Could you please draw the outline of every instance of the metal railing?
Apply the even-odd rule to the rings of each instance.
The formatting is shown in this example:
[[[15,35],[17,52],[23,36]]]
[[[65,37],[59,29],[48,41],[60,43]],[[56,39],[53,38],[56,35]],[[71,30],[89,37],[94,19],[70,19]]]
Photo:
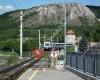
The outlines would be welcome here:
[[[65,64],[69,65],[69,67],[73,68],[79,71],[86,73],[95,77],[100,78],[100,54],[88,53],[83,53],[69,52],[71,53],[67,53],[67,60],[66,58],[67,62],[66,60],[67,63]]]
[[[0,54],[0,66],[10,65],[14,65],[20,63],[20,62],[28,59],[33,57],[32,52],[33,51],[28,51],[30,52],[23,52],[23,58],[24,59],[20,60],[18,55],[16,54],[18,53],[10,52],[3,52],[3,54]]]
[[[18,55],[14,53],[13,54],[10,52],[8,52],[9,54],[1,54],[0,57],[0,66],[4,65],[13,64],[17,64],[18,62]],[[12,54],[10,54],[10,53],[11,53]]]

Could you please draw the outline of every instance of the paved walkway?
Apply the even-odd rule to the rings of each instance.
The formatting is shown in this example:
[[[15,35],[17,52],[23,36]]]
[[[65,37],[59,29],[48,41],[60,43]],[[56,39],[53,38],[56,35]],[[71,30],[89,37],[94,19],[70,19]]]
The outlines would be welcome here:
[[[42,70],[35,70],[31,68],[25,72],[18,80],[85,80],[76,75],[71,72],[67,71],[69,70],[63,71],[62,71],[54,69],[49,69],[45,70],[45,68]]]
[[[49,59],[41,59],[41,61],[39,61],[39,62],[35,64],[22,75],[20,76],[18,80],[85,80],[76,75],[72,73],[67,70],[66,71],[62,71],[62,69],[63,65],[57,65],[56,68],[58,69],[52,68],[53,67],[48,68],[48,61],[47,60]]]

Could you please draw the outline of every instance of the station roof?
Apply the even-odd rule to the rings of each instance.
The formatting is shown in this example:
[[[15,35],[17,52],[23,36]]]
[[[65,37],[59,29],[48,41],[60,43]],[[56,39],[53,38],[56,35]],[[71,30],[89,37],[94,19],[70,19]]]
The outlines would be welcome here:
[[[71,30],[68,30],[66,34],[69,35],[75,35],[75,32],[74,31],[70,29]]]

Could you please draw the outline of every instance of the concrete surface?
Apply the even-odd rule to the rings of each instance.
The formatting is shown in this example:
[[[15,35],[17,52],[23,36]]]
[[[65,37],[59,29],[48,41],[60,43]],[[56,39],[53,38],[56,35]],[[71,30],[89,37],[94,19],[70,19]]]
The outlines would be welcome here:
[[[71,72],[67,71],[69,70],[63,71],[62,71],[54,69],[45,69],[45,68],[42,70],[34,70],[33,68],[33,71],[31,67],[30,69],[25,72],[18,80],[85,80],[76,75]]]

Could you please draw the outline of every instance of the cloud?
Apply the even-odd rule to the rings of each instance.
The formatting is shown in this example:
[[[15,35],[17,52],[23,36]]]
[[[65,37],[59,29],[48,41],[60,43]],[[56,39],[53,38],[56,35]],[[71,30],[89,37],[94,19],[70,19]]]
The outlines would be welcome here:
[[[15,8],[11,5],[0,5],[0,10],[8,12],[9,11],[15,10]]]

